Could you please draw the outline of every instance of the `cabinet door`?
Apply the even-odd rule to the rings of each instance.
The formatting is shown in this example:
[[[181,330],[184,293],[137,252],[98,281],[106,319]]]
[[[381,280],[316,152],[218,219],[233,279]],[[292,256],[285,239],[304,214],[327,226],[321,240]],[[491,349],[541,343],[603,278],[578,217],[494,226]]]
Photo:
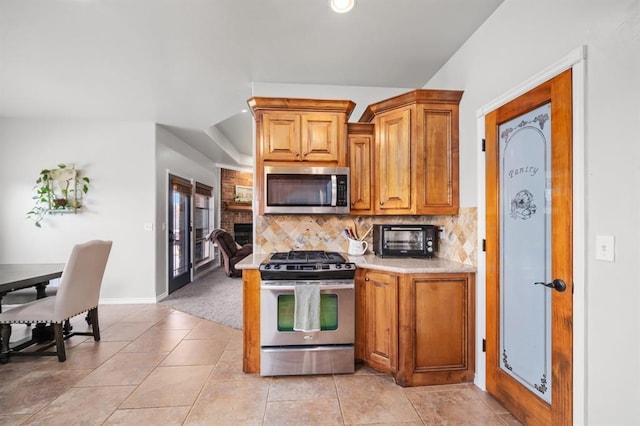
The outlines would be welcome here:
[[[401,347],[405,348],[404,357],[399,368],[398,382],[408,386],[466,382],[473,381],[475,360],[474,347],[474,318],[475,314],[474,303],[474,280],[472,274],[433,274],[421,276],[414,276],[403,284],[401,308],[400,330],[414,330],[410,332],[405,331],[400,337]]]
[[[333,162],[338,162],[341,154],[339,149],[340,143],[339,139],[344,133],[340,130],[338,114],[316,113],[306,113],[301,115],[301,126],[302,130],[301,143],[301,160],[306,161]]]
[[[348,136],[349,148],[349,164],[351,177],[350,182],[351,213],[362,214],[370,213],[372,208],[371,197],[371,178],[372,174],[371,161],[371,152],[373,141],[373,135],[366,135],[357,134]]]
[[[377,144],[375,154],[375,162],[376,174],[374,192],[376,203],[375,208],[377,213],[384,214],[397,214],[410,213],[411,207],[411,168],[412,164],[411,151],[411,131],[410,109],[406,109],[383,114],[376,118],[376,126]]]
[[[297,161],[301,159],[300,150],[300,129],[301,123],[300,114],[286,113],[275,112],[277,113],[263,113],[262,148],[262,160],[283,161]]]
[[[372,272],[367,272],[365,278],[365,297],[366,301],[365,314],[366,323],[365,338],[365,357],[369,365],[385,372],[393,372],[397,371],[398,349],[398,339],[397,335],[398,325],[398,277],[394,275]]]
[[[418,152],[422,153],[417,164],[418,169],[417,196],[417,214],[458,214],[459,200],[459,178],[458,105],[444,105],[419,105],[417,109],[419,135],[417,139],[418,145]]]

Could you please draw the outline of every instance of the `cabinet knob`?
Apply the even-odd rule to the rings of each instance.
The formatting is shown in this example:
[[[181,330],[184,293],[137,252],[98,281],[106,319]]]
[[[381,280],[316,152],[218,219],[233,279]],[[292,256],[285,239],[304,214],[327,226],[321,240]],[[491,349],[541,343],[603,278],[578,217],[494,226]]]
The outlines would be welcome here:
[[[295,155],[296,157],[299,156],[299,152],[295,152]]]
[[[380,201],[379,203],[380,205],[384,205],[384,201]]]
[[[365,281],[367,281],[367,282],[371,280],[367,277],[366,279],[365,277]]]
[[[307,152],[303,152],[303,156],[307,156],[309,154]]]

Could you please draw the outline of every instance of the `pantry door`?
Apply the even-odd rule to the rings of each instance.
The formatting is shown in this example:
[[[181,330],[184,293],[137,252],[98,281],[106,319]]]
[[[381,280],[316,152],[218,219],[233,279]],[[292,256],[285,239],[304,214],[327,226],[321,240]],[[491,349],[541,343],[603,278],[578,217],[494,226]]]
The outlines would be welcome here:
[[[486,356],[487,390],[524,424],[547,425],[572,425],[573,349],[572,204],[572,76],[570,69],[485,115],[487,232],[486,239],[487,352]]]

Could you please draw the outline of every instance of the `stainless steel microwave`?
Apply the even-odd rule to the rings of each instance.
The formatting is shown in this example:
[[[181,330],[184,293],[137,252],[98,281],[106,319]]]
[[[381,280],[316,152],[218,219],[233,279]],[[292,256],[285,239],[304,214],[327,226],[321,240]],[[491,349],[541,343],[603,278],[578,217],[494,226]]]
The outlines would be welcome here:
[[[349,167],[344,167],[265,166],[264,191],[264,213],[271,214],[349,214],[350,210],[349,203]]]

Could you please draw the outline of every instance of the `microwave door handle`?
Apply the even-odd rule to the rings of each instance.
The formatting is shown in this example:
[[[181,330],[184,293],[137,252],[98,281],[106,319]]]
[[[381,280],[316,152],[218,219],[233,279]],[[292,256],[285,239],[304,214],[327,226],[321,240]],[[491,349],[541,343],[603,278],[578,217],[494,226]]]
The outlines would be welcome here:
[[[331,175],[331,206],[333,207],[337,206],[337,177],[335,174]]]

